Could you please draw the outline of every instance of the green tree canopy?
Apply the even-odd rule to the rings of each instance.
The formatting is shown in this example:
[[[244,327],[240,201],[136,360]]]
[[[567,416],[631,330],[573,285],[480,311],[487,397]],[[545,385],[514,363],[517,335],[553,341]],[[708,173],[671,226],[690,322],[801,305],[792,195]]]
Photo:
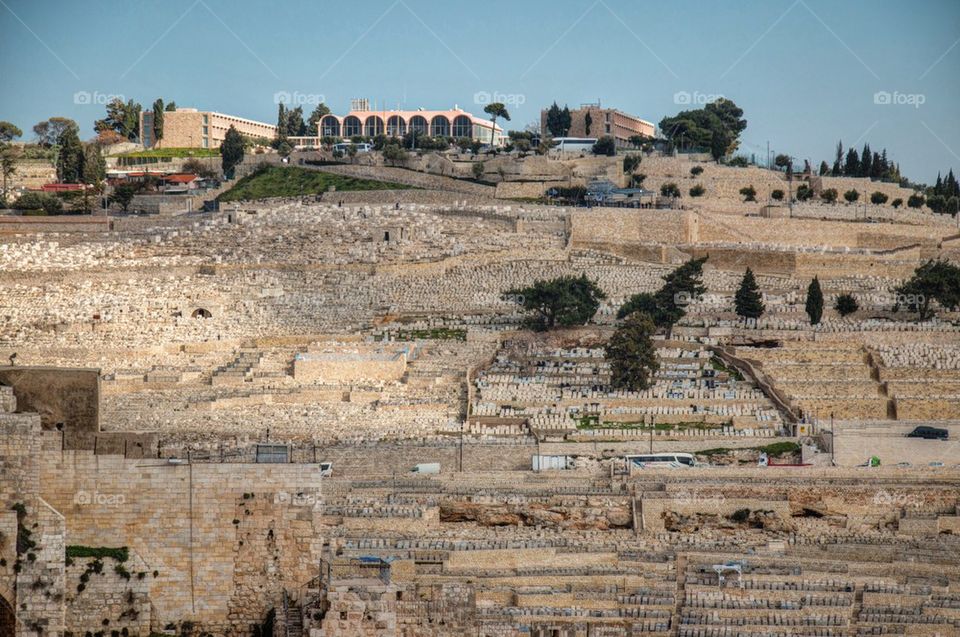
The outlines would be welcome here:
[[[511,117],[505,105],[499,102],[494,102],[484,106],[484,112],[491,116],[491,148],[494,144],[496,123],[497,118],[502,118],[505,120],[510,121]]]
[[[560,326],[584,325],[594,316],[599,306],[599,301],[607,297],[605,293],[591,280],[584,275],[577,277],[569,275],[546,281],[538,280],[531,286],[525,288],[508,290],[505,294],[514,297],[525,310],[533,313],[530,323],[534,329],[545,330]]]
[[[843,293],[838,296],[834,306],[834,309],[839,313],[841,317],[845,317],[855,312],[860,308],[854,296],[849,293]]]
[[[153,136],[155,141],[159,141],[163,138],[164,128],[164,103],[161,97],[156,99],[152,106],[153,118]]]
[[[685,315],[685,306],[695,301],[707,291],[702,282],[703,266],[709,257],[700,257],[686,262],[663,277],[664,283],[655,294],[642,293],[631,296],[618,310],[617,318],[622,319],[636,312],[648,314],[658,328],[669,328]]]
[[[129,184],[119,184],[114,190],[107,199],[109,203],[119,205],[124,212],[126,212],[136,193],[135,188]]]
[[[77,128],[67,127],[62,132],[57,141],[59,148],[57,163],[57,171],[58,181],[65,183],[76,183],[80,182],[83,174],[84,154],[83,148],[78,135]]]
[[[225,135],[224,140],[220,148],[222,160],[222,168],[225,175],[232,172],[235,167],[242,162],[244,154],[244,138],[232,125]]]
[[[820,324],[824,307],[824,299],[821,287],[817,277],[814,277],[808,287],[805,306],[805,310],[809,317],[812,325]]]
[[[765,310],[761,294],[753,273],[751,269],[747,268],[738,290],[735,295],[735,310],[738,315],[744,318],[750,318],[757,319],[761,317]]]
[[[747,123],[742,117],[743,111],[731,101],[722,98],[701,109],[683,111],[672,117],[665,117],[659,124],[659,129],[667,140],[677,147],[703,149],[709,150],[712,157],[716,160],[735,151],[739,144],[739,136],[746,127]]]
[[[22,130],[11,122],[5,121],[0,121],[0,143],[8,143],[14,139],[22,136]]]
[[[897,300],[895,310],[904,305],[909,311],[916,312],[920,321],[930,319],[934,314],[932,307],[933,300],[951,311],[960,306],[960,267],[943,260],[930,260],[916,269],[911,279],[895,289]]]
[[[98,132],[105,130],[113,130],[124,137],[131,141],[136,141],[139,137],[139,120],[142,107],[131,99],[124,103],[120,98],[116,98],[106,105],[107,116],[103,119],[95,121],[94,128]]]
[[[611,384],[613,388],[631,391],[641,391],[649,388],[653,385],[655,375],[659,368],[659,362],[652,339],[656,328],[649,315],[641,312],[636,312],[627,317],[623,324],[618,327],[606,345],[605,355],[611,366]]]
[[[616,146],[614,138],[611,136],[604,136],[599,138],[592,148],[593,154],[598,155],[614,156],[616,153]]]
[[[58,139],[66,128],[73,128],[79,131],[77,123],[72,119],[60,117],[53,117],[42,121],[33,126],[33,130],[38,144],[45,147],[51,147],[56,144]]]

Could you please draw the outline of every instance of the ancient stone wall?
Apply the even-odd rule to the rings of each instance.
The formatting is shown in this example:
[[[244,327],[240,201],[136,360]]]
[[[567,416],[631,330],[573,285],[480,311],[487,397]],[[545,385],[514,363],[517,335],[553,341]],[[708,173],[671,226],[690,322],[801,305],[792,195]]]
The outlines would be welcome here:
[[[144,580],[160,624],[190,620],[218,631],[252,629],[278,601],[282,585],[295,588],[315,575],[314,546],[321,541],[311,514],[322,493],[317,465],[261,464],[172,464],[162,460],[130,460],[117,456],[97,456],[85,451],[58,452],[51,450],[43,455],[42,484],[43,495],[64,515],[70,545],[127,547],[149,566],[152,574]]]

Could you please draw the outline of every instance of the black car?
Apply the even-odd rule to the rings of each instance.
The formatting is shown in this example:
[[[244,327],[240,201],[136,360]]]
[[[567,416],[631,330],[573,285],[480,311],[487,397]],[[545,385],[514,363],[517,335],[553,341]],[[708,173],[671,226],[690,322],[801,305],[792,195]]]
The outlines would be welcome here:
[[[907,437],[929,439],[948,440],[948,429],[925,426],[918,426],[911,432],[906,435]]]

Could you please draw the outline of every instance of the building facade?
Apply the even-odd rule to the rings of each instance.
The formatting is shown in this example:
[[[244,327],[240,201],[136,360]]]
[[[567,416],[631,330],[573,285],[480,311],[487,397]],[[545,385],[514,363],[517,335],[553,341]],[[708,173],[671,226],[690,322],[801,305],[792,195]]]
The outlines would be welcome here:
[[[567,137],[599,138],[605,136],[613,136],[618,147],[628,148],[633,146],[629,138],[638,135],[649,138],[654,138],[656,131],[655,125],[643,119],[616,109],[602,107],[598,104],[588,104],[571,111],[571,125],[570,130],[565,132]],[[543,109],[541,113],[541,129],[547,132],[547,110]]]
[[[140,119],[140,137],[145,148],[219,148],[225,137],[227,130],[232,126],[243,135],[254,138],[273,139],[277,133],[277,126],[211,111],[200,111],[190,108],[178,108],[177,110],[163,113],[163,138],[157,141],[153,135],[153,110],[143,110]]]
[[[471,138],[488,144],[492,142],[495,147],[503,144],[505,137],[501,126],[493,126],[490,120],[478,117],[457,107],[449,110],[413,110],[409,111],[391,110],[352,110],[343,116],[330,114],[322,118],[318,126],[319,137],[347,138],[358,135],[372,137],[379,134],[385,134],[394,137],[401,137],[414,130],[418,135]]]

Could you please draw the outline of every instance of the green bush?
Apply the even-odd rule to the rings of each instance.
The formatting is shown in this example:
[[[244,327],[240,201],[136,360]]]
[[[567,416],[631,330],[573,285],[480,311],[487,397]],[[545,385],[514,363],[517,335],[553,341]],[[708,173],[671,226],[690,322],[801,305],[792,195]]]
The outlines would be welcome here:
[[[690,173],[692,176],[696,176],[702,174],[704,170],[705,169],[701,166],[695,166],[690,169]]]
[[[888,195],[878,191],[875,192],[870,195],[870,201],[875,205],[881,205],[887,202],[889,198]]]
[[[771,193],[771,198],[776,201],[782,201],[785,195],[784,191],[781,189],[774,189]]]
[[[904,202],[902,198],[895,198],[891,203],[892,206],[896,209],[897,209],[902,206]]]
[[[63,209],[62,202],[56,197],[47,193],[37,192],[26,192],[14,204],[14,209],[25,211],[31,211],[42,210],[45,214],[54,215],[61,213]]]
[[[700,184],[698,184],[689,189],[689,193],[691,197],[698,197],[702,196],[705,192],[705,188]]]
[[[739,194],[744,197],[744,202],[752,202],[756,201],[756,190],[751,184],[750,186],[746,186],[740,189]]]
[[[854,203],[859,199],[859,195],[858,191],[854,190],[848,190],[843,194],[844,199],[849,203]]]
[[[814,193],[813,189],[807,184],[802,184],[797,188],[796,197],[797,201],[808,201],[813,197]]]
[[[662,185],[660,189],[660,194],[665,197],[672,197],[677,198],[681,196],[680,190],[676,183],[669,182]]]
[[[831,204],[835,203],[839,195],[837,190],[834,188],[829,188],[821,192],[820,196],[823,201]]]

